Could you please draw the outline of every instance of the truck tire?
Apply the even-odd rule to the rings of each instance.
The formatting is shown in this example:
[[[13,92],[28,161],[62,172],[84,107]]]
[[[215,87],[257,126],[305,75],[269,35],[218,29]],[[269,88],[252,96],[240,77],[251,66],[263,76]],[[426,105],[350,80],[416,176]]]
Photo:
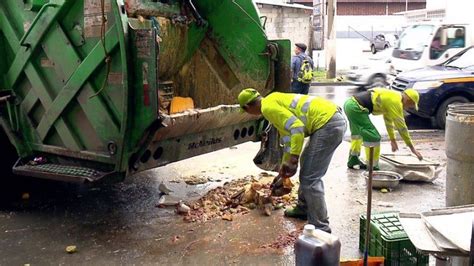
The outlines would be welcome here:
[[[377,51],[376,50],[375,45],[371,45],[371,50],[372,54],[376,54]]]
[[[443,101],[439,106],[437,111],[435,115],[435,119],[436,125],[439,128],[444,129],[446,124],[446,119],[448,107],[448,105],[455,103],[465,103],[470,102],[468,99],[462,96],[453,96]]]
[[[7,136],[2,128],[0,126],[0,146],[2,150],[2,158],[0,162],[0,172],[2,175],[0,178],[13,176],[12,172],[12,168],[18,158],[17,152],[16,151],[14,147],[10,142]]]

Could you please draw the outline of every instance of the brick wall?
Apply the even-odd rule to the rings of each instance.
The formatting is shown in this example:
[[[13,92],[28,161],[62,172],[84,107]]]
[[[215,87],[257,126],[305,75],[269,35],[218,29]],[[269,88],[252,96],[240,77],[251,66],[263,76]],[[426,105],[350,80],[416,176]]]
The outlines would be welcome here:
[[[386,1],[381,0],[377,1],[371,0],[366,2],[362,0],[358,1],[338,1],[337,6],[337,11],[338,15],[386,15],[387,7],[388,5],[388,14],[393,16],[393,13],[401,12],[405,11],[406,7],[405,1],[392,1],[394,0]],[[421,1],[413,2],[408,1],[408,10],[426,9],[426,2]],[[304,5],[310,7],[313,5],[313,0],[295,0],[292,2]]]
[[[337,14],[340,15],[386,15],[387,10],[389,15],[399,12],[403,12],[406,8],[405,3],[366,3],[360,2],[358,3],[337,3]],[[408,2],[408,10],[424,9],[426,7],[426,3],[412,3]]]
[[[312,10],[308,9],[298,8],[286,6],[266,4],[257,4],[261,16],[267,16],[266,28],[266,32],[269,39],[291,39],[292,45],[295,43],[300,42],[308,44],[310,31],[310,18]]]

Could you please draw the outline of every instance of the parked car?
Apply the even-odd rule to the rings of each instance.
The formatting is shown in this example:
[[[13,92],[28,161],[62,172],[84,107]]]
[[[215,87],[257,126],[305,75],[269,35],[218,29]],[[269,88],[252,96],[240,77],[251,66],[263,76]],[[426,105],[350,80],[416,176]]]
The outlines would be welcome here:
[[[440,128],[444,128],[446,123],[446,117],[448,106],[453,103],[459,103],[474,102],[474,45],[458,53],[443,63],[435,66],[430,66],[400,73],[391,85],[391,89],[402,91],[408,88],[412,88],[416,90],[420,93],[419,111],[411,110],[409,112],[422,117],[431,118],[435,125]]]
[[[394,34],[385,34],[387,35],[382,34],[378,34],[371,40],[370,45],[371,52],[374,54],[378,52],[386,49],[395,45],[395,43],[398,39],[398,36]]]
[[[348,82],[354,85],[359,87],[361,89],[365,89],[377,87],[385,87],[389,85],[390,81],[387,74],[389,73],[390,61],[392,49],[387,49],[375,55],[371,55],[366,62],[361,62],[359,65],[351,66],[349,71],[346,73],[345,77]]]

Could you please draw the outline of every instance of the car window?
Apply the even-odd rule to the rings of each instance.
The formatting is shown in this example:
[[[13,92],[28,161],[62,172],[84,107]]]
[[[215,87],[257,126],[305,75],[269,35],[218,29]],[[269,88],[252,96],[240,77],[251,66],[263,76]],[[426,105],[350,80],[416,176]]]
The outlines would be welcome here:
[[[430,45],[430,59],[436,59],[440,58],[443,53],[448,49],[453,48],[463,48],[465,45],[464,27],[456,26],[449,26],[438,29]]]
[[[464,27],[450,27],[445,30],[445,32],[447,36],[447,43],[450,48],[461,48],[465,47],[465,31]]]
[[[432,35],[434,27],[433,25],[413,25],[415,26],[408,27],[403,31],[396,45],[396,49],[407,51],[413,51],[422,52],[426,45],[428,45]]]

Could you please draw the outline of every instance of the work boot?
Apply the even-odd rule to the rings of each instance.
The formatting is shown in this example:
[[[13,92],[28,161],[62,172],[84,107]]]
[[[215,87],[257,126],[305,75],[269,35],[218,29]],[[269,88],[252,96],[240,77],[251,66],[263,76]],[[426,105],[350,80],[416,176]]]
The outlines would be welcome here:
[[[300,207],[296,206],[295,207],[287,209],[284,211],[284,215],[287,217],[294,218],[302,219],[303,220],[307,220],[307,215],[306,211],[302,210]]]
[[[358,156],[354,155],[350,155],[349,158],[347,165],[348,168],[351,169],[367,169],[366,163],[365,165],[361,160],[360,160]]]

